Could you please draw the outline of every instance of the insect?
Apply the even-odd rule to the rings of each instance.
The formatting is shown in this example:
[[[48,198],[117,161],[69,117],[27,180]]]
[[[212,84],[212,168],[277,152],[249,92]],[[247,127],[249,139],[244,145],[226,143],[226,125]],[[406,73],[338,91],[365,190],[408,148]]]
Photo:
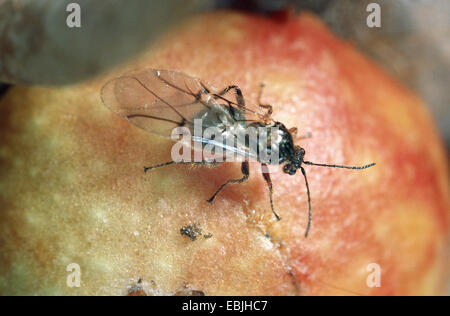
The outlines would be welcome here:
[[[213,137],[196,136],[192,137],[193,143],[203,148],[207,145],[213,144],[217,147],[224,149],[226,153],[232,152],[244,158],[241,164],[242,177],[237,179],[230,179],[221,185],[207,201],[211,203],[222,190],[229,184],[245,182],[249,177],[249,160],[254,159],[261,164],[262,175],[268,187],[271,209],[276,219],[280,221],[280,216],[274,211],[273,194],[273,187],[268,167],[269,163],[283,165],[282,170],[285,174],[295,175],[298,169],[302,173],[306,185],[308,202],[308,222],[305,234],[307,238],[311,227],[312,217],[311,196],[307,176],[303,165],[362,170],[374,166],[375,162],[362,166],[350,166],[316,163],[305,160],[305,151],[300,145],[295,145],[293,136],[297,133],[297,128],[288,128],[282,123],[272,119],[273,107],[260,102],[264,85],[261,86],[258,102],[258,109],[248,106],[241,90],[238,86],[231,85],[221,90],[214,90],[199,79],[182,73],[168,70],[148,69],[144,71],[128,74],[110,81],[102,88],[101,97],[104,104],[115,113],[131,122],[138,127],[152,133],[166,137],[170,137],[173,129],[183,127],[194,133],[195,127],[194,123],[200,120],[201,124],[200,129],[204,132],[207,128],[214,127],[220,130],[225,140],[218,141]],[[256,142],[258,146],[256,153],[249,150],[249,142],[242,142],[238,145],[229,146],[227,141],[251,127],[275,129],[275,132],[268,132],[265,137],[257,138]],[[189,162],[183,161],[171,161],[143,168],[145,172],[161,167],[179,163],[206,164],[220,164],[220,161],[204,159],[200,161]],[[276,159],[262,161],[257,152],[262,148],[270,153],[277,152]],[[226,96],[231,95],[232,99]]]

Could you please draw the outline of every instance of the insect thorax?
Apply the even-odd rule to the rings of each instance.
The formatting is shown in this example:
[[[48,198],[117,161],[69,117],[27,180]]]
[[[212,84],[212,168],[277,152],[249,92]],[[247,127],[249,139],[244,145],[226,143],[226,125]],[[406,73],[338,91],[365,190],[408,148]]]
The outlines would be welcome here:
[[[267,139],[265,143],[267,146],[266,151],[271,157],[275,150],[275,155],[272,156],[279,158],[269,162],[271,164],[282,164],[282,163],[290,160],[294,152],[293,140],[291,135],[284,125],[278,122],[273,123],[275,124],[269,126],[268,130]],[[256,123],[262,125],[262,123]]]
[[[202,133],[208,128],[214,127],[224,132],[228,129],[245,129],[246,125],[246,119],[244,114],[239,110],[235,108],[222,105],[218,104],[214,104],[195,115],[191,120],[202,119]]]
[[[266,124],[262,122],[248,121],[242,111],[234,107],[216,104],[206,108],[192,118],[194,124],[192,132],[197,136],[200,136],[204,147],[214,142],[228,153],[232,152],[242,157],[244,156],[258,161],[262,163],[273,164],[279,164],[290,159],[293,151],[293,144],[291,135],[282,123]]]

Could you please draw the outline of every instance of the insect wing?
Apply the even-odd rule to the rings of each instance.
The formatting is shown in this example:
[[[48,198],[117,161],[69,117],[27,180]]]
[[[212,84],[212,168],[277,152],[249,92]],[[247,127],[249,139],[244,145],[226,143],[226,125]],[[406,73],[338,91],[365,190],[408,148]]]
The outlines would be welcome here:
[[[223,161],[231,161],[233,162],[238,161],[242,161],[245,159],[250,158],[257,159],[257,155],[256,152],[250,150],[244,145],[235,144],[230,146],[223,142],[219,142],[215,140],[194,136],[192,141],[196,142],[201,143],[205,145],[213,146],[217,149],[218,148],[222,148],[222,155]],[[209,156],[207,152],[203,152],[205,159],[213,159],[217,158],[217,154],[213,152],[213,154]],[[216,158],[210,158],[214,156]]]
[[[142,72],[132,73],[109,81],[102,89],[101,95],[103,103],[110,109],[121,117],[125,118],[135,125],[149,132],[170,138],[173,129],[177,127],[191,124],[190,119],[209,106],[216,103],[215,99],[208,95],[199,79],[180,73],[171,71],[149,69]]]
[[[101,97],[104,104],[111,110],[120,116],[128,120],[136,126],[149,132],[170,138],[173,129],[179,126],[186,126],[193,129],[193,123],[191,119],[206,111],[224,111],[224,115],[229,113],[227,106],[232,106],[240,113],[246,114],[239,119],[246,122],[249,115],[250,121],[261,121],[263,115],[248,107],[240,108],[231,92],[219,97],[213,88],[208,88],[197,78],[186,75],[182,73],[166,70],[149,69],[144,71],[131,73],[110,81],[102,88]],[[222,147],[225,153],[231,152],[241,157],[253,158],[254,154],[250,153],[246,147],[230,146],[212,140],[194,136],[192,141]],[[230,127],[238,122],[230,117],[229,121]],[[203,127],[209,127],[209,122],[205,119]]]

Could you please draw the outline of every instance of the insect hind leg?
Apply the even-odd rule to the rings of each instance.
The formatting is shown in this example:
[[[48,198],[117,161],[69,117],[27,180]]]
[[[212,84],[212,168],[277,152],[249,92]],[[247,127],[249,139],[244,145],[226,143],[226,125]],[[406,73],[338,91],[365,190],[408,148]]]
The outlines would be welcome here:
[[[269,189],[270,199],[270,203],[272,212],[278,221],[281,219],[279,215],[275,212],[273,204],[273,189],[272,182],[270,176],[269,170],[268,169],[267,164],[261,164],[261,169],[263,177],[267,184]]]
[[[231,179],[227,181],[218,188],[211,198],[207,200],[207,202],[212,203],[215,198],[222,189],[227,185],[231,183],[242,183],[249,179],[249,165],[248,161],[244,161],[243,163],[242,161],[241,169],[243,176],[242,178],[238,179]]]
[[[235,95],[238,107],[241,109],[245,109],[246,105],[245,106],[245,101],[243,96],[242,91],[239,86],[234,85],[230,85],[218,93],[214,94],[217,98],[224,99],[222,100],[229,101],[224,98],[221,97],[230,91],[233,90],[234,90]]]
[[[258,105],[262,108],[266,109],[267,110],[266,115],[270,117],[273,113],[273,106],[268,104],[262,104],[261,101],[263,90],[265,88],[265,84],[263,83],[260,84],[260,89],[258,97]]]
[[[265,86],[264,82],[260,84],[260,89],[258,97],[258,103],[259,107],[260,107],[267,110],[267,111],[264,116],[265,121],[268,122],[269,122],[273,113],[273,106],[268,104],[262,104],[261,101],[263,90]]]
[[[146,167],[144,167],[144,172],[146,173],[150,170],[166,166],[174,164],[187,164],[206,165],[218,165],[219,163],[215,161],[210,161],[212,162],[207,161],[195,162],[186,162],[182,161],[180,162],[171,161],[163,163],[157,165]]]

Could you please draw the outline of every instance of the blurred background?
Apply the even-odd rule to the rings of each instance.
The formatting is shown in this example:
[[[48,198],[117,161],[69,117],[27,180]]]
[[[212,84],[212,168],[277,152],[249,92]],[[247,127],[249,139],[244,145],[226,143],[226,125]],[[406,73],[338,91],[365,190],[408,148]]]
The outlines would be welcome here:
[[[450,95],[447,90],[450,77],[450,1],[446,0],[287,0],[169,0],[162,1],[124,0],[95,1],[91,0],[68,1],[0,0],[0,96],[12,84],[64,85],[88,79],[137,54],[156,38],[191,14],[201,11],[220,9],[238,9],[260,14],[269,14],[275,11],[291,8],[299,12],[305,10],[312,11],[321,16],[334,32],[358,47],[401,81],[413,89],[425,99],[436,119],[448,146],[450,146]],[[82,9],[82,27],[77,30],[66,27],[66,6],[72,2],[78,3]],[[367,6],[371,1],[381,5],[381,28],[370,28],[366,26]]]

